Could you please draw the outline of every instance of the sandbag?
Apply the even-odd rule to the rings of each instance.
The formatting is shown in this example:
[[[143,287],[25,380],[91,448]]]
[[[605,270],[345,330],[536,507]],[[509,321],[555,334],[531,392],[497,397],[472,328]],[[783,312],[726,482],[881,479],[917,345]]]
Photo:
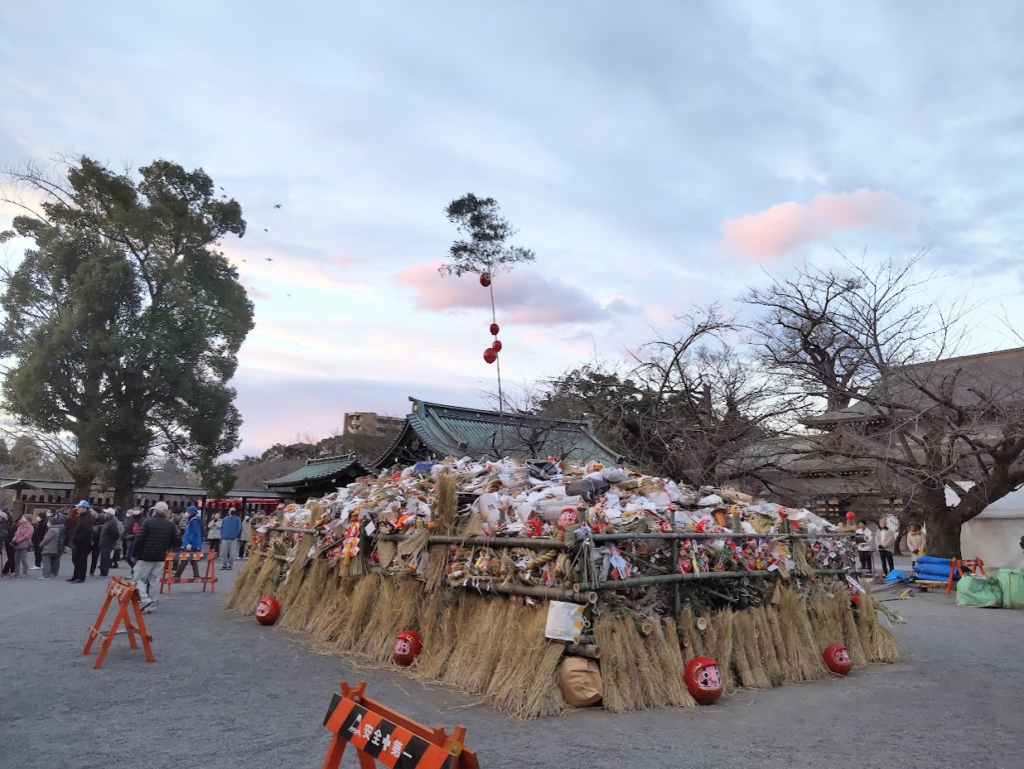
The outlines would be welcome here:
[[[1002,608],[1017,609],[1024,609],[1024,570],[1003,568],[999,570],[997,576],[1002,593]]]
[[[957,605],[973,607],[1000,608],[1003,602],[1002,591],[998,579],[991,577],[965,575],[959,582],[957,586]]]
[[[579,657],[567,657],[562,660],[559,669],[559,681],[561,692],[566,703],[571,707],[586,707],[597,703],[603,696],[603,684],[599,666],[595,660]]]

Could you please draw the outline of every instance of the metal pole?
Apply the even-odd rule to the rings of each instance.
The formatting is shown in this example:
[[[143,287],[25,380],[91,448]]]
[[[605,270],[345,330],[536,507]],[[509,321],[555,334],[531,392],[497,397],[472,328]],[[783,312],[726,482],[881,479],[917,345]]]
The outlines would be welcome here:
[[[748,577],[769,577],[778,575],[778,571],[758,570],[760,571],[746,571],[683,573],[658,575],[628,578],[623,580],[613,580],[598,583],[594,588],[598,590],[610,590],[653,585],[694,581],[737,579]],[[845,574],[847,570],[812,570],[815,575],[834,575]]]

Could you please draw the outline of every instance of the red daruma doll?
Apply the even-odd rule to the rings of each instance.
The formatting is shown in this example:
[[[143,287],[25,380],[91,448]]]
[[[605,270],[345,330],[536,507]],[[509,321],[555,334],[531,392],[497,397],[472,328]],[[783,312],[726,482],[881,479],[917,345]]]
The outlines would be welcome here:
[[[717,663],[714,659],[707,657],[696,657],[687,664],[684,674],[684,680],[690,693],[699,705],[712,705],[720,698],[723,692],[723,686]]]
[[[418,656],[422,650],[422,641],[420,635],[414,631],[408,630],[399,633],[396,638],[393,657],[394,661],[399,665],[405,667],[410,666]]]

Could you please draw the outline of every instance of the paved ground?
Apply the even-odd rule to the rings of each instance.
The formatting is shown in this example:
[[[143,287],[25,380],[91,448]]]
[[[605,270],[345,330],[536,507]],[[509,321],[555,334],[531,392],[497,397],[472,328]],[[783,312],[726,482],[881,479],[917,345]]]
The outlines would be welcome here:
[[[230,581],[221,584],[215,599],[186,587],[148,616],[158,661],[150,666],[121,639],[99,672],[80,654],[87,627],[101,604],[104,584],[97,579],[84,585],[3,579],[0,586],[0,767],[33,769],[136,768],[319,768],[329,739],[320,722],[339,679],[368,679],[371,694],[421,722],[465,725],[484,767],[636,768],[645,767],[850,767],[855,769],[952,766],[1006,769],[1021,767],[1021,731],[1024,708],[1024,669],[1021,664],[1024,612],[957,608],[940,594],[894,603],[910,621],[899,632],[912,654],[906,664],[873,667],[844,681],[787,686],[769,692],[741,693],[709,709],[617,715],[591,710],[544,722],[516,722],[461,695],[377,670],[357,670],[339,659],[315,654],[297,636],[267,628],[218,609]]]

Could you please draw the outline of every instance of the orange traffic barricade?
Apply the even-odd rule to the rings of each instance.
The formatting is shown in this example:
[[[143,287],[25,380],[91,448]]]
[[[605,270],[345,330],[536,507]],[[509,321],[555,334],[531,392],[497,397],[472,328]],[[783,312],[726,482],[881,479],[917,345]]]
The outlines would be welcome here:
[[[179,553],[168,553],[165,559],[161,573],[159,594],[163,594],[165,585],[167,589],[167,594],[170,598],[173,584],[202,584],[204,594],[209,584],[211,593],[215,593],[216,578],[215,573],[215,554],[212,550],[205,556],[200,552],[183,551]],[[205,576],[187,578],[174,576],[174,560],[181,562],[206,562]]]
[[[152,638],[147,632],[143,616],[137,585],[114,576],[108,586],[105,600],[93,626],[89,628],[88,635],[82,654],[87,656],[97,638],[103,640],[93,669],[100,669],[115,635],[124,634],[128,635],[129,643],[132,650],[139,649],[135,635],[140,636],[147,662],[155,662],[150,642]],[[101,629],[103,620],[111,604],[116,599],[118,608],[109,630],[104,633]],[[132,625],[132,619],[129,613],[130,606],[136,623]]]
[[[333,696],[324,724],[333,735],[322,769],[338,769],[346,745],[350,743],[355,748],[361,769],[372,769],[378,762],[392,769],[478,769],[476,754],[463,746],[466,729],[457,725],[450,736],[440,725],[430,729],[365,696],[365,682],[361,681],[354,689],[345,682],[341,682],[341,693]]]
[[[970,573],[980,571],[982,575],[988,576],[984,569],[984,564],[982,558],[964,559],[957,559],[955,558],[950,560],[950,571],[945,595],[949,595],[954,583],[954,575],[958,575],[961,579],[964,575],[965,568]]]

